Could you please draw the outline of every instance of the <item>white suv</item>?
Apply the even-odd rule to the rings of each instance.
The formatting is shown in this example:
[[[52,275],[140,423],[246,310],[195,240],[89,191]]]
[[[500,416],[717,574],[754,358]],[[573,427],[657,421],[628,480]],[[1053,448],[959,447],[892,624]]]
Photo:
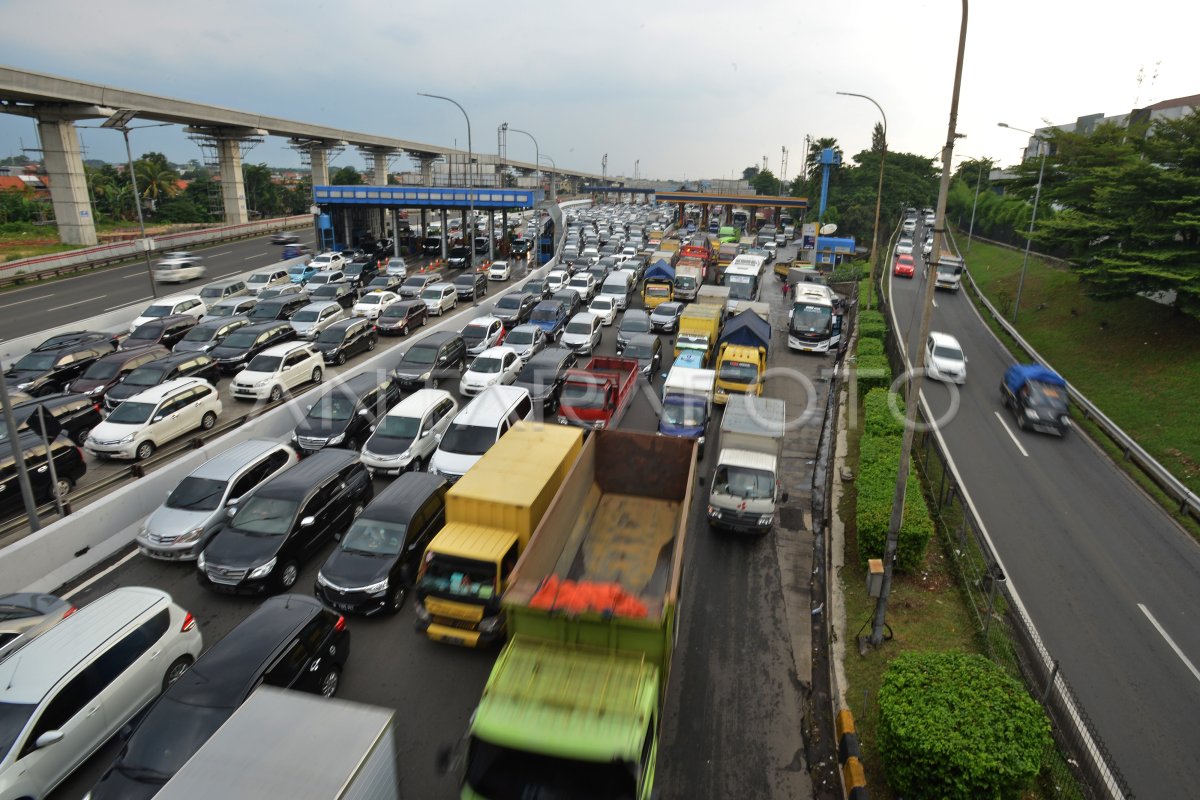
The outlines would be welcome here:
[[[317,301],[302,307],[289,319],[289,323],[299,338],[315,340],[319,337],[320,333],[335,322],[345,319],[349,316],[341,304],[335,301]]]
[[[257,295],[265,288],[290,284],[290,275],[286,269],[273,269],[252,274],[246,281],[247,289],[251,295]]]
[[[199,295],[180,295],[158,300],[149,306],[130,324],[129,331],[131,332],[141,325],[159,318],[180,314],[188,314],[198,319],[207,313],[207,307]]]
[[[223,408],[216,388],[200,378],[181,378],[171,380],[128,398],[117,405],[100,424],[94,427],[85,441],[84,449],[95,457],[143,460],[150,457],[159,446],[198,428],[206,431],[213,428]]]
[[[324,360],[323,356],[306,343],[289,342],[270,347],[255,356],[246,367],[235,375],[231,387],[233,398],[278,401],[287,393],[308,381],[319,383],[323,378]]]

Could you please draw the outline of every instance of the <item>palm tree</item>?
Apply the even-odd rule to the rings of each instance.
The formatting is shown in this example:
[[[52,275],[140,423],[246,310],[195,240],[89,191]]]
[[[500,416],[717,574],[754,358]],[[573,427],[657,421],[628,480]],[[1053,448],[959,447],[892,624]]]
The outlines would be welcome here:
[[[158,200],[174,197],[178,190],[177,183],[179,176],[174,170],[161,168],[155,164],[140,161],[135,164],[135,171],[139,194],[143,200],[151,200],[156,207]]]

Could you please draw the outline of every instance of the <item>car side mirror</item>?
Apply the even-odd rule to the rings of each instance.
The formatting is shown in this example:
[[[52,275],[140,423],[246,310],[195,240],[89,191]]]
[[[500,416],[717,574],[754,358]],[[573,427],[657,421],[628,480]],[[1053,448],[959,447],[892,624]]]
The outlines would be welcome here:
[[[165,416],[161,415],[155,415],[151,420],[151,422],[158,422],[163,420]]]
[[[226,504],[228,506],[233,506],[237,505],[240,501],[240,497],[235,497],[229,499]]]
[[[316,516],[307,516],[302,518],[300,522],[300,527],[309,527],[315,524],[316,520]]]
[[[35,748],[40,749],[54,744],[60,741],[64,738],[64,733],[60,730],[53,730],[45,732],[38,737],[35,743]]]
[[[370,412],[367,408],[362,408],[357,411],[358,416],[366,417],[370,417]]]

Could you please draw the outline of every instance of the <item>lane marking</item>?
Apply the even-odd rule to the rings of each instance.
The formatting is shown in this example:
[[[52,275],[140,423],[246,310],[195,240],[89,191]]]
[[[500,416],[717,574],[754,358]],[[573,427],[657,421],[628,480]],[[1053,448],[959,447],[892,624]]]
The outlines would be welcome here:
[[[1008,434],[1017,448],[1021,452],[1023,456],[1028,457],[1028,454],[1013,433],[998,411],[993,411],[996,417],[1004,429]]]
[[[113,564],[109,567],[82,583],[70,591],[62,595],[62,599],[69,599],[73,596],[83,591],[104,577],[125,564],[136,556],[138,551],[135,549],[124,557]]]
[[[1139,608],[1188,669],[1199,682],[1200,680],[1200,671],[1187,657],[1179,647],[1168,634],[1144,604],[1138,603]]]
[[[256,254],[249,256],[242,259],[244,261],[252,260],[265,257],[268,254]]]
[[[931,301],[934,308],[937,308],[938,306],[936,299],[934,299]]]
[[[5,304],[0,306],[0,308],[7,308],[9,307],[40,300],[44,301],[47,297],[34,297],[26,299]]]
[[[99,296],[76,302],[46,309],[47,312],[50,312],[93,302],[96,300],[102,299],[106,297],[106,295],[101,295]]]
[[[222,251],[214,253],[207,253],[206,256],[209,257],[213,257],[225,255],[232,253],[232,250],[225,250],[227,251]]]
[[[110,311],[122,308],[154,298],[149,296],[145,297],[126,302],[104,309],[106,311]]]

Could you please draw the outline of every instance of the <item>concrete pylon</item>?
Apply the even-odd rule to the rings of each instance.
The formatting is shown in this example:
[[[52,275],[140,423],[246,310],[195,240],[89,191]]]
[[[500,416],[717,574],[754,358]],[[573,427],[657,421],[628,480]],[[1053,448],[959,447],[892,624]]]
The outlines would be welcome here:
[[[217,137],[218,155],[225,223],[229,225],[242,224],[249,221],[247,210],[242,166],[241,143],[237,137]]]
[[[311,168],[312,185],[317,186],[325,186],[329,185],[329,149],[315,144],[309,149]]]
[[[431,187],[434,185],[433,176],[433,166],[437,159],[436,157],[422,157],[419,161],[422,186]]]
[[[51,199],[61,243],[84,246],[95,245],[98,241],[87,186],[78,134],[72,119],[65,119],[58,115],[38,115],[37,125],[42,147],[43,159],[49,178]]]

